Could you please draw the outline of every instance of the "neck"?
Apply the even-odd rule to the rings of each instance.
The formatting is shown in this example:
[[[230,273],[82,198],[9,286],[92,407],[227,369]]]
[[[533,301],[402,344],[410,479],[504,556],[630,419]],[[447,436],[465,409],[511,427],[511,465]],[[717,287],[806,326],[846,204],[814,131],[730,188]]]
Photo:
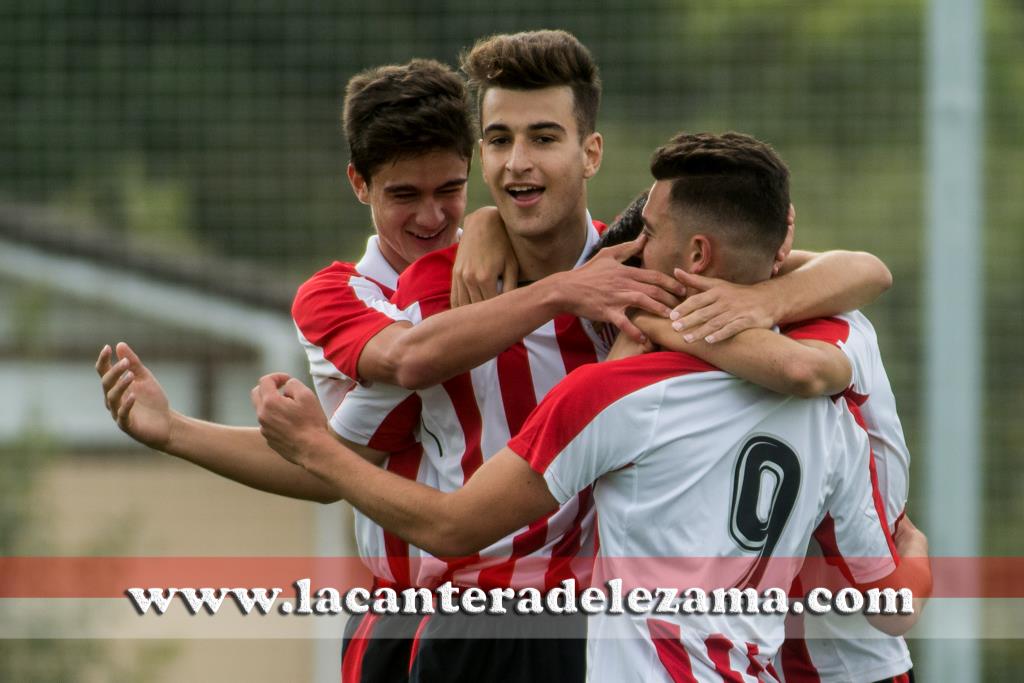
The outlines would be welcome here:
[[[396,273],[402,273],[410,263],[378,236],[378,247],[381,254],[390,266],[394,269]]]
[[[521,280],[534,281],[555,273],[571,270],[578,261],[587,240],[588,226],[585,209],[580,213],[575,212],[560,225],[554,226],[541,235],[529,236],[510,234],[509,238],[514,252],[519,264],[519,275]]]

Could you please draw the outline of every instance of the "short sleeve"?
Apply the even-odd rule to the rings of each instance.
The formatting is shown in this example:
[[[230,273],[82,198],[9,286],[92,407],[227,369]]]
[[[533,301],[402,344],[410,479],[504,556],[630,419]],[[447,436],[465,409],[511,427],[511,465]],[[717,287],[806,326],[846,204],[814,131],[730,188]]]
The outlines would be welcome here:
[[[814,340],[836,345],[844,354],[850,363],[852,372],[852,384],[858,393],[865,395],[871,394],[876,360],[878,356],[876,335],[869,321],[861,314],[855,311],[837,316],[803,321],[784,327],[782,332],[791,338],[798,340]]]
[[[316,274],[300,287],[293,302],[292,313],[299,337],[309,359],[311,375],[315,378],[356,379],[358,360],[366,344],[383,329],[396,322],[410,321],[406,314],[389,301],[388,294],[378,283],[361,275],[349,264],[336,263]]]

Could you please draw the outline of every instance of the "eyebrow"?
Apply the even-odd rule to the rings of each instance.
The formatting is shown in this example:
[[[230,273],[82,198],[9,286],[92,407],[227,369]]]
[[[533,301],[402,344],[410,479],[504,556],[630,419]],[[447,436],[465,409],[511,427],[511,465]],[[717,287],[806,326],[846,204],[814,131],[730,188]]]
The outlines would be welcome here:
[[[540,130],[554,129],[562,132],[566,132],[565,127],[558,123],[553,121],[541,121],[527,125],[527,130],[533,132]],[[502,123],[492,123],[483,130],[484,134],[497,131],[502,132],[508,132],[512,129],[506,124]]]
[[[397,185],[384,187],[385,192],[394,194],[412,192],[419,192],[422,190],[418,186],[410,184],[401,184]],[[468,177],[459,177],[448,180],[437,189],[445,189],[464,185],[468,182]]]

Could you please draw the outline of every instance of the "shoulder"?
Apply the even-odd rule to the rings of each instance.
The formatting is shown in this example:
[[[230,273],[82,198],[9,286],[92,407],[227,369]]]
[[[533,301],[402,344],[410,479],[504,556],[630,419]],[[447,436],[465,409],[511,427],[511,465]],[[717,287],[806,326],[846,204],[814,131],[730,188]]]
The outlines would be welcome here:
[[[395,298],[396,303],[403,308],[417,301],[436,296],[449,296],[451,292],[451,280],[458,244],[454,244],[449,247],[432,252],[420,258],[409,266],[400,276]]]
[[[292,304],[292,317],[297,321],[307,320],[325,309],[325,304],[330,304],[330,310],[335,310],[347,304],[356,304],[363,307],[377,300],[388,300],[391,291],[379,283],[359,273],[354,264],[345,262],[334,262],[314,274],[299,286]]]
[[[530,416],[519,434],[508,443],[512,450],[529,461],[535,470],[541,472],[572,442],[585,433],[606,429],[617,421],[601,419],[608,409],[634,411],[649,418],[657,414],[661,398],[646,392],[668,379],[695,373],[714,372],[717,368],[686,354],[671,352],[658,352],[621,360],[587,365],[575,370],[553,388]],[[623,438],[632,438],[616,428],[614,434]]]
[[[671,378],[697,373],[717,371],[716,367],[687,354],[672,352],[656,352],[626,359],[589,364],[576,369],[550,391],[537,410],[557,414],[567,432],[577,431],[595,416],[612,404],[632,394]]]

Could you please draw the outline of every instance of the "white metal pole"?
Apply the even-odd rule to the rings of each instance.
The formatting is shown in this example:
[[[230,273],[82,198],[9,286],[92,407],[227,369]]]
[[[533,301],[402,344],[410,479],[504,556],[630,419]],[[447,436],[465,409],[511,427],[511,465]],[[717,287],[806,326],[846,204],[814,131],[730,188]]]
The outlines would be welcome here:
[[[925,450],[916,461],[925,469],[926,527],[932,556],[980,557],[982,548],[980,495],[983,460],[981,432],[983,345],[983,131],[983,3],[978,0],[931,0],[927,23],[926,178],[927,253],[925,287],[925,367],[924,399],[926,422]],[[981,614],[978,600],[956,600],[957,632],[969,636],[956,640],[926,639],[921,679],[972,683],[979,680]],[[967,595],[978,596],[978,573],[960,578]]]

